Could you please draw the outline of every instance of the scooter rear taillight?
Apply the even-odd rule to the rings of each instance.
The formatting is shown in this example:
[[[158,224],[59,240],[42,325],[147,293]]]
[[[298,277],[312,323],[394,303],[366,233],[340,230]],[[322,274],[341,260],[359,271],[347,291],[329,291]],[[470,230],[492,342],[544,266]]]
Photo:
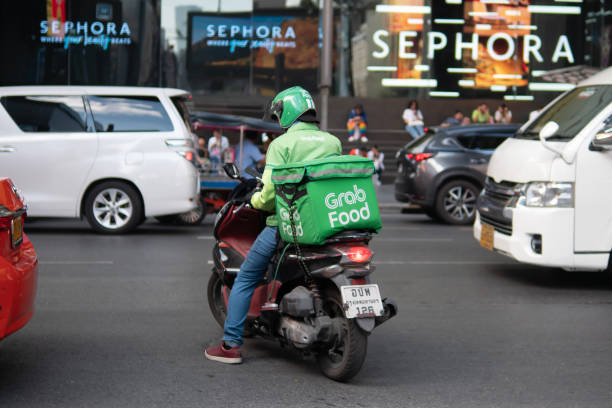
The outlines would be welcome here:
[[[349,252],[346,254],[353,262],[360,263],[367,261],[372,257],[372,251],[367,247],[358,246],[360,247],[354,247],[350,248]]]
[[[363,263],[369,261],[374,253],[366,246],[359,245],[361,246],[341,246],[336,248],[351,261],[355,263]]]

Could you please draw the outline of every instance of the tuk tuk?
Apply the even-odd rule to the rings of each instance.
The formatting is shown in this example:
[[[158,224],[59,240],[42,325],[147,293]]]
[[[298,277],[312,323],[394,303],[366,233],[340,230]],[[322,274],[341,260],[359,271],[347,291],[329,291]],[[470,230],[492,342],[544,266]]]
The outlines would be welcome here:
[[[221,209],[229,197],[232,191],[239,181],[231,179],[221,170],[221,165],[234,160],[238,168],[242,168],[242,154],[236,159],[236,151],[242,152],[246,132],[257,132],[260,136],[259,140],[264,148],[267,146],[266,140],[270,140],[284,132],[277,123],[266,122],[260,119],[243,116],[200,111],[190,112],[190,118],[193,130],[198,137],[208,141],[213,130],[219,130],[229,139],[230,147],[223,152],[220,165],[216,168],[206,164],[200,166],[200,199],[197,208],[186,213],[163,217],[159,221],[177,223],[183,225],[199,225],[208,213],[215,213]]]

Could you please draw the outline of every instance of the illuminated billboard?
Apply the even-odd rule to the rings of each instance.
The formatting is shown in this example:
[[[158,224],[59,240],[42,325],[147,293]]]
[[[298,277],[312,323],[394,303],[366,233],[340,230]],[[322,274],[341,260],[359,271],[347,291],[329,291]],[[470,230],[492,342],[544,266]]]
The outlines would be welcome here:
[[[264,15],[250,14],[190,13],[188,18],[189,26],[187,67],[192,81],[222,82],[225,89],[234,87],[239,90],[251,83],[259,89],[259,93],[273,92],[280,82],[289,83],[295,80],[303,81],[305,88],[316,89],[319,49],[318,18],[307,15],[293,15],[268,13]],[[215,86],[208,86],[209,90]]]
[[[40,42],[46,45],[61,45],[65,50],[72,46],[98,46],[106,51],[112,45],[128,45],[132,44],[130,25],[124,21],[118,22],[112,21],[112,5],[99,2],[96,6],[98,20],[71,20],[66,18],[66,0],[46,0],[47,18],[39,22],[39,33]]]
[[[532,100],[534,92],[560,91],[573,88],[572,84],[543,82],[540,77],[545,71],[574,65],[582,62],[584,37],[581,2],[518,0],[447,0],[434,2],[427,0],[389,0],[377,5],[369,15],[366,35],[369,52],[367,66],[369,96],[376,96],[372,90],[378,87],[380,95],[388,94],[392,88],[397,95],[408,89],[421,89],[420,95],[435,97],[466,97],[499,95],[508,100]]]

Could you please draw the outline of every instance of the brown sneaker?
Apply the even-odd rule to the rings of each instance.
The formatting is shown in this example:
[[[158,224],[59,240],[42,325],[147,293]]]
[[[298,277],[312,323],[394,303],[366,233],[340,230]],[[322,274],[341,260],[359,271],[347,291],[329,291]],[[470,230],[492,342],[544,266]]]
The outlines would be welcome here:
[[[227,349],[222,341],[218,346],[205,349],[205,357],[210,360],[216,361],[228,364],[240,364],[242,360],[241,354],[239,346],[235,346]]]

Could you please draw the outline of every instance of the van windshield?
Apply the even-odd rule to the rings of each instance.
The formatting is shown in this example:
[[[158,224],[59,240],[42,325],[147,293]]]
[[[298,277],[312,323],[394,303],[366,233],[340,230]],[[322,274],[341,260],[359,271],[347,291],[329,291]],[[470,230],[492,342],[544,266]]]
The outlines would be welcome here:
[[[546,111],[540,114],[533,123],[522,131],[517,132],[515,138],[528,139],[538,139],[540,130],[550,121],[556,122],[559,126],[558,131],[548,140],[555,141],[569,141],[583,129],[598,113],[612,102],[612,85],[597,85],[576,88],[568,93],[561,99]]]

